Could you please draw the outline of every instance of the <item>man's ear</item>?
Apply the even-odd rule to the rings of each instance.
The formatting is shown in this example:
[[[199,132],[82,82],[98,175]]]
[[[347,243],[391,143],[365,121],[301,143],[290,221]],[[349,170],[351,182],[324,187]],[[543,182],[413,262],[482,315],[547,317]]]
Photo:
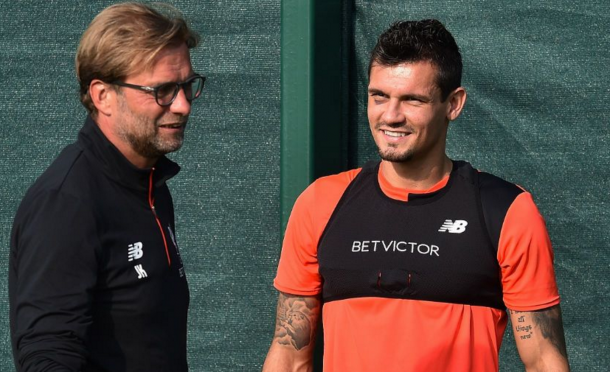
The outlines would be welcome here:
[[[458,118],[465,104],[467,95],[465,89],[462,87],[457,87],[454,91],[450,93],[449,97],[447,99],[449,102],[447,114],[447,117],[450,122]]]
[[[93,103],[97,109],[100,115],[109,116],[111,115],[113,110],[116,93],[109,85],[98,79],[93,79],[89,86],[89,92],[91,99]]]

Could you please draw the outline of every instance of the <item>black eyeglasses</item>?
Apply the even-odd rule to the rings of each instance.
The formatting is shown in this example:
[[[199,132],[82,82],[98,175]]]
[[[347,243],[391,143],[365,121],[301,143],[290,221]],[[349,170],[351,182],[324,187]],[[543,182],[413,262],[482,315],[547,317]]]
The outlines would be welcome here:
[[[205,76],[195,75],[183,82],[169,82],[154,87],[131,84],[120,81],[115,81],[111,84],[115,85],[139,90],[153,94],[157,104],[163,107],[171,106],[178,94],[180,89],[184,90],[187,100],[190,102],[199,97],[204,86],[206,78]]]

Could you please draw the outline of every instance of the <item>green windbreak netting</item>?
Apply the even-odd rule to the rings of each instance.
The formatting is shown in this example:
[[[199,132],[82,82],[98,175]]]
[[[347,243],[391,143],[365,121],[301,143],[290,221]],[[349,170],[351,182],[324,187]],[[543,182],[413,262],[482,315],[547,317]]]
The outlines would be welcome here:
[[[349,166],[358,166],[377,155],[365,122],[368,53],[378,36],[393,20],[437,17],[450,29],[462,49],[465,67],[463,83],[469,94],[464,114],[450,127],[448,150],[452,158],[469,160],[477,168],[497,174],[530,190],[545,217],[554,246],[569,354],[574,371],[605,371],[610,369],[610,327],[605,314],[610,310],[608,272],[610,268],[608,193],[610,156],[608,127],[610,22],[608,1],[397,1],[345,0],[344,33],[348,47],[344,63],[349,90],[346,105]],[[182,10],[203,37],[202,46],[192,53],[195,70],[209,77],[203,96],[194,106],[184,148],[172,156],[182,167],[182,172],[169,183],[176,204],[177,234],[191,289],[191,308],[189,322],[189,361],[192,371],[259,371],[273,333],[276,293],[272,286],[281,240],[279,194],[280,112],[280,0],[214,1],[179,0],[170,2]],[[10,230],[15,210],[25,191],[65,145],[73,141],[86,113],[78,101],[73,59],[78,41],[89,21],[111,1],[65,1],[7,0],[0,2],[0,102],[0,146],[3,156],[0,166],[0,242],[5,259],[0,264],[0,334],[0,371],[12,371],[8,325],[7,262]],[[501,357],[501,371],[522,371],[510,333],[505,339]]]
[[[350,28],[354,42],[350,71],[350,162],[352,167],[377,157],[366,119],[366,96],[368,53],[374,45],[377,37],[394,20],[405,19],[438,18],[452,32],[462,51],[464,62],[464,85],[469,95],[462,117],[452,123],[448,138],[448,152],[452,158],[469,160],[474,166],[521,185],[531,192],[546,220],[555,251],[556,271],[560,289],[569,356],[574,371],[610,371],[610,323],[606,320],[610,307],[608,274],[610,267],[610,201],[608,189],[610,182],[610,125],[608,105],[610,98],[610,3],[606,1],[387,1],[371,1],[355,0],[352,5]],[[502,344],[500,371],[523,371],[509,333]]]
[[[202,45],[192,53],[194,69],[208,77],[203,95],[194,105],[183,149],[171,156],[183,167],[181,173],[169,182],[176,206],[177,234],[191,290],[191,306],[189,322],[189,361],[192,371],[252,371],[260,369],[273,334],[276,294],[272,286],[281,236],[279,215],[280,51],[280,2],[273,0],[241,1],[206,1],[171,1],[202,35]],[[10,229],[16,208],[27,188],[66,144],[73,142],[85,118],[85,109],[79,104],[73,59],[80,36],[94,16],[113,1],[37,1],[0,1],[0,103],[0,147],[3,158],[0,164],[0,242],[3,258],[0,264],[0,371],[13,371],[8,322],[7,265]]]

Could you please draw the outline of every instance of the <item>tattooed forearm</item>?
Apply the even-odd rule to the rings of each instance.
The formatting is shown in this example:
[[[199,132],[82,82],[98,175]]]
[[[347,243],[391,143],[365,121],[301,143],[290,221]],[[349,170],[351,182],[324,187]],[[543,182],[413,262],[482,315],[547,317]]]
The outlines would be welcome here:
[[[315,297],[301,297],[280,293],[278,303],[276,329],[274,338],[279,344],[293,347],[297,350],[300,350],[312,344],[313,344],[318,318],[320,311],[320,301]]]
[[[534,323],[540,330],[544,338],[549,340],[560,353],[563,357],[567,358],[567,354],[563,326],[561,311],[559,305],[547,309],[533,312],[532,317]]]
[[[514,330],[518,337],[523,340],[528,339],[532,337],[532,326],[531,322],[526,321],[525,315],[521,312],[509,310],[511,314],[516,316],[517,321],[514,325]]]
[[[550,342],[553,346],[563,357],[567,359],[567,353],[560,306],[556,305],[547,309],[530,312],[522,312],[509,310],[513,321],[514,331],[517,337],[523,340],[530,339],[535,330],[539,331],[541,336]]]

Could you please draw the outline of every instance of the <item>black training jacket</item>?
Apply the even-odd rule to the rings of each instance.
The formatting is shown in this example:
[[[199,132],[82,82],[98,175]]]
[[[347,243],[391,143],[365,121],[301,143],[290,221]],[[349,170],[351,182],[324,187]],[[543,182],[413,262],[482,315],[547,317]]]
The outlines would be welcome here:
[[[88,117],[76,143],[67,146],[27,192],[17,212],[12,230],[9,269],[10,323],[13,352],[17,371],[110,371],[114,372],[156,371],[179,372],[187,370],[186,353],[186,329],[189,294],[183,267],[174,235],[175,230],[173,205],[166,181],[178,173],[179,166],[163,156],[152,169],[144,170],[134,167],[105,137],[92,119]]]

